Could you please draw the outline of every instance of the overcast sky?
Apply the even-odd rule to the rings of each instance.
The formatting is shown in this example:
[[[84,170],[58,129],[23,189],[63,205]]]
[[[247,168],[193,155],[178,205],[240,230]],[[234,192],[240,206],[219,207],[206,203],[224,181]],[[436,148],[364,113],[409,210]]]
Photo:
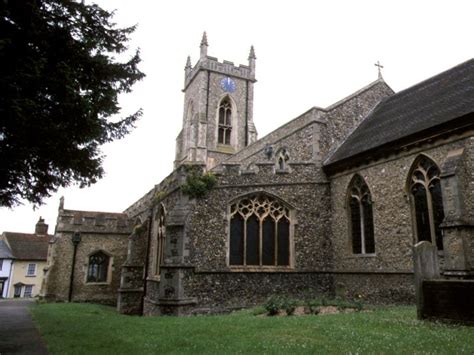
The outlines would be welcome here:
[[[377,79],[377,68],[373,65],[379,60],[384,67],[382,73],[386,82],[397,92],[474,57],[474,1],[404,1],[322,1],[316,0],[266,1],[248,0],[234,1],[210,0],[190,1],[101,0],[96,3],[109,10],[116,9],[116,21],[120,26],[139,25],[130,42],[130,48],[141,48],[142,63],[140,68],[148,76],[134,87],[133,92],[120,98],[124,115],[143,107],[144,115],[133,132],[125,138],[104,146],[106,177],[93,186],[84,190],[73,187],[61,190],[45,201],[45,205],[34,211],[29,204],[11,210],[0,207],[0,231],[33,232],[36,221],[43,215],[53,233],[60,196],[65,196],[65,208],[83,210],[121,212],[143,195],[171,172],[175,153],[175,139],[181,129],[183,100],[184,65],[189,54],[194,66],[199,56],[199,46],[203,31],[207,31],[209,47],[208,55],[232,61],[236,64],[246,64],[250,47],[254,44],[257,60],[254,106],[254,120],[260,138],[314,106],[326,107],[347,96]]]

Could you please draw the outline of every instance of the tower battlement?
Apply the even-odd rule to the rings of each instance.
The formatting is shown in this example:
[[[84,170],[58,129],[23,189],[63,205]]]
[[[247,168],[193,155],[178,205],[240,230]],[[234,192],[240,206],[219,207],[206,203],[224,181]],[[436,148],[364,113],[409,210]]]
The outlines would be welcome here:
[[[233,62],[225,60],[219,62],[218,58],[210,56],[206,56],[204,59],[200,59],[193,68],[186,73],[185,78],[185,83],[183,92],[195,78],[199,71],[206,70],[224,75],[251,81],[252,83],[256,82],[254,69],[253,71],[249,65],[238,64],[240,65],[236,66]]]

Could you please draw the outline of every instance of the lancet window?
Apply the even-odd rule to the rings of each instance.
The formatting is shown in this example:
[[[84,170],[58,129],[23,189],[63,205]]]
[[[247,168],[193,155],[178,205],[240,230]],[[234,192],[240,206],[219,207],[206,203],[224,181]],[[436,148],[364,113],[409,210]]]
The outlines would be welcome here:
[[[232,106],[229,98],[225,97],[221,102],[219,106],[218,115],[218,144],[231,145],[232,121]]]
[[[414,215],[415,231],[417,241],[428,241],[437,246],[438,250],[443,250],[443,244],[440,226],[444,218],[443,202],[439,175],[440,171],[438,167],[432,160],[425,156],[420,156],[413,164],[409,180],[409,187]]]
[[[373,223],[372,202],[371,195],[368,187],[363,178],[359,175],[355,175],[349,186],[349,199],[350,221],[350,226],[352,250],[353,254],[371,254],[375,253],[374,225]]]

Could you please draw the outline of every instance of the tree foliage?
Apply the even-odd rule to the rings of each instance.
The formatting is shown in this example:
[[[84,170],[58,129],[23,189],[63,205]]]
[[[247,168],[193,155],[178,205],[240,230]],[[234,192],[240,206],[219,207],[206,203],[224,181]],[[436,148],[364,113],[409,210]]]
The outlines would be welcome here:
[[[87,5],[82,2],[63,0],[2,0],[0,7],[0,205],[12,207],[26,200],[36,205],[59,188],[75,183],[82,187],[87,186],[97,181],[103,174],[101,148],[104,143],[121,138],[129,132],[141,114],[141,110],[120,120],[115,120],[111,117],[119,113],[118,94],[130,92],[134,83],[145,76],[138,68],[140,60],[138,49],[122,63],[115,56],[126,56],[127,43],[136,26],[119,29],[113,21],[113,13],[104,10],[95,4]]]

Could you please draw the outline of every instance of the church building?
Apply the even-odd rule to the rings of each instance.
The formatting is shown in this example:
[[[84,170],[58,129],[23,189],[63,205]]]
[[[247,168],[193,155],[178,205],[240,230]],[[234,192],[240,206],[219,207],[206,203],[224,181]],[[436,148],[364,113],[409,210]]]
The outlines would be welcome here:
[[[378,79],[327,108],[313,107],[259,140],[253,115],[253,95],[256,82],[256,56],[252,46],[245,66],[208,56],[208,40],[205,33],[201,42],[199,60],[193,66],[189,57],[185,68],[183,121],[176,142],[176,152],[173,172],[122,213],[93,212],[68,210],[60,203],[55,236],[50,245],[43,296],[53,300],[88,301],[116,304],[121,314],[176,315],[224,312],[261,303],[271,295],[285,295],[296,298],[329,297],[357,298],[367,302],[402,303],[414,302],[413,245],[420,241],[428,241],[437,247],[443,278],[474,279],[474,58],[398,93],[393,92],[380,75]]]

